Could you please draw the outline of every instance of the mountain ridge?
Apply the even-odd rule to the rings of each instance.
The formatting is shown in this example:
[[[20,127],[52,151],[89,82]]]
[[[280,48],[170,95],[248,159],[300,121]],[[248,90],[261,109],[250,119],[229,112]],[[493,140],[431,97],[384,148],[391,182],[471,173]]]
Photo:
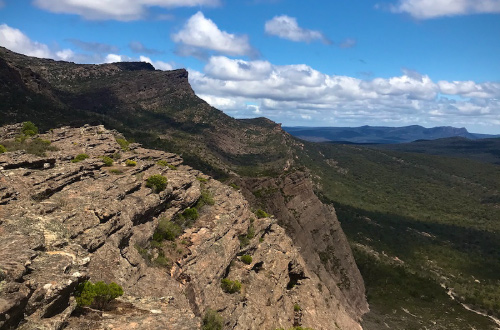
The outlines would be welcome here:
[[[358,127],[306,127],[302,126],[294,127],[283,127],[284,130],[297,137],[310,142],[345,142],[363,144],[392,144],[412,142],[418,140],[431,140],[452,137],[462,137],[474,140],[491,137],[496,137],[494,135],[470,133],[465,127],[459,128],[448,126],[443,126],[428,128],[418,125],[414,125],[399,127],[377,126],[371,126],[365,125]]]

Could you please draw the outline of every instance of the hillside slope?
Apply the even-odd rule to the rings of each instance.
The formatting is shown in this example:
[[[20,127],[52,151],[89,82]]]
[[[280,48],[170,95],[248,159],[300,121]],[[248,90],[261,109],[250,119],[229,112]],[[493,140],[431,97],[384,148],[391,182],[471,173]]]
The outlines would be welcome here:
[[[410,143],[387,145],[376,145],[375,148],[406,152],[419,153],[452,157],[463,158],[500,165],[500,138],[488,138],[476,140],[472,140],[464,138],[449,138],[445,139],[439,139],[430,141],[424,140]]]
[[[30,120],[47,129],[63,125],[103,124],[108,128],[118,129],[128,137],[156,149],[179,153],[187,164],[222,179],[275,175],[293,167],[295,150],[303,145],[283,131],[279,125],[267,119],[236,120],[211,107],[194,94],[189,84],[186,70],[178,70],[167,72],[155,71],[148,64],[122,63],[99,65],[83,65],[32,58],[10,52],[0,48],[0,71],[9,75],[0,86],[0,93],[9,97],[9,101],[1,104],[0,109],[6,115],[0,117],[2,124]],[[334,296],[336,303],[354,320],[358,320],[368,309],[364,293],[364,285],[349,248],[344,239],[342,244],[335,245],[328,253],[339,253],[342,259],[342,267],[330,268],[318,261],[320,251],[310,249],[316,243],[313,237],[296,241],[302,256],[304,251],[317,254],[315,258],[304,258],[308,268],[325,283],[321,289]],[[306,189],[296,198],[297,202],[323,212],[316,225],[328,228],[339,228],[338,221],[332,208],[324,206],[313,193],[312,184],[302,186]],[[305,208],[296,210],[295,216],[306,219]],[[350,286],[340,286],[341,279],[348,276],[350,280]],[[296,173],[308,181],[307,175],[294,168],[290,174]],[[266,209],[271,214],[277,213],[275,209]],[[316,219],[309,219],[313,228]],[[286,208],[283,203],[276,208]],[[339,239],[344,234],[339,230]],[[283,225],[287,223],[278,218]]]
[[[133,323],[139,328],[156,329],[198,329],[208,309],[218,310],[227,329],[270,329],[302,325],[317,329],[361,329],[340,291],[331,291],[306,263],[293,242],[273,218],[258,218],[251,212],[248,202],[235,190],[183,164],[181,158],[174,154],[146,149],[134,143],[123,149],[115,139],[122,136],[101,126],[86,126],[81,128],[60,128],[36,137],[51,142],[50,147],[39,151],[39,156],[20,150],[0,154],[0,201],[2,216],[0,222],[0,329],[73,329],[130,328]],[[85,310],[77,313],[73,291],[77,285],[86,279],[119,283],[124,289],[125,295],[117,300],[110,311]],[[171,240],[159,240],[155,234],[164,222],[177,224],[183,230]],[[156,193],[145,184],[146,179],[158,173],[168,178],[166,190]],[[241,292],[231,294],[223,291],[220,284],[223,278],[240,281],[243,285]],[[1,130],[0,141],[8,142],[16,127]],[[187,210],[197,209],[199,217],[189,220]],[[76,155],[86,153],[89,157],[79,162],[72,161]],[[113,164],[106,164],[101,156],[115,157]],[[248,264],[241,261],[241,255],[249,255],[253,258]],[[38,140],[27,137],[26,145]]]

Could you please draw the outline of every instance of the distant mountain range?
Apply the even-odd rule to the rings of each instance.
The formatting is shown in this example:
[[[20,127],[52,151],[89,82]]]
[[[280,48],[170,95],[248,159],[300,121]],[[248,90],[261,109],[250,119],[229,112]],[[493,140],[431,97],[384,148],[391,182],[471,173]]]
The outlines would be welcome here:
[[[350,127],[282,127],[285,131],[301,139],[313,142],[341,142],[365,144],[386,144],[405,143],[420,140],[433,140],[442,138],[461,137],[474,140],[485,138],[500,137],[500,135],[494,135],[469,133],[466,128],[458,128],[446,126],[430,128],[426,128],[418,125],[413,125],[402,127],[384,127],[372,126]]]

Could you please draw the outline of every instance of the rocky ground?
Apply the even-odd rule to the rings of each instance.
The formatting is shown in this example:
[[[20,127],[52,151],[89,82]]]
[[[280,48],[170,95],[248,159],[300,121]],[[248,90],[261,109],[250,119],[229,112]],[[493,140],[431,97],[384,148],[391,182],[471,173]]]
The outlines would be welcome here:
[[[338,290],[324,290],[332,287],[332,283],[323,283],[304,260],[295,243],[272,218],[257,218],[240,192],[182,164],[181,157],[170,153],[145,149],[135,143],[123,149],[116,141],[120,134],[100,126],[87,126],[80,128],[58,128],[38,137],[50,141],[55,150],[47,150],[44,156],[36,156],[20,150],[0,154],[0,329],[199,329],[207,309],[216,310],[224,318],[224,329],[271,329],[301,325],[317,329],[360,329],[359,320]],[[124,294],[105,311],[77,308],[73,293],[78,283],[88,280],[114,282],[123,286]],[[166,241],[153,248],[151,240],[160,219],[173,219],[208,195],[215,201],[198,208],[199,218],[174,241]],[[167,189],[157,194],[145,185],[146,178],[158,173],[168,178]],[[222,278],[241,281],[241,292],[231,294],[223,291],[220,284]],[[0,141],[11,140],[19,133],[19,125],[0,129]],[[84,153],[90,157],[80,162],[72,162],[75,156]],[[102,156],[114,157],[112,166],[105,166]],[[250,265],[240,261],[243,254],[253,256]],[[160,252],[165,255],[167,262],[157,262]],[[126,166],[126,160],[137,162],[135,166]]]

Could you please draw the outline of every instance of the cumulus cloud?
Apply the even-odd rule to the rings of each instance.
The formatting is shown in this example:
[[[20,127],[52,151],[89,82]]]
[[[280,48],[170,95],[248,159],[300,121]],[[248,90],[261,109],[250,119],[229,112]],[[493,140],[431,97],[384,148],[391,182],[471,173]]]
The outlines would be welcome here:
[[[156,69],[165,71],[172,70],[173,70],[173,65],[169,63],[161,61],[153,61],[148,57],[144,56],[140,56],[140,61],[142,62],[146,62],[152,64]]]
[[[131,49],[134,53],[151,54],[158,54],[163,53],[160,51],[155,49],[149,48],[148,48],[138,41],[133,41],[129,43],[130,50]]]
[[[272,65],[266,61],[256,61],[232,60],[223,56],[212,56],[203,70],[213,78],[224,80],[256,80],[263,79],[271,73],[272,69]]]
[[[90,20],[103,20],[110,19],[122,21],[130,21],[145,18],[147,14],[148,8],[153,7],[172,8],[179,7],[212,6],[219,6],[220,0],[108,0],[104,1],[96,0],[34,0],[33,3],[40,8],[55,13],[74,14]]]
[[[236,117],[246,117],[265,116],[271,118],[288,118],[289,123],[299,124],[310,117],[312,124],[325,125],[357,123],[361,122],[376,124],[401,125],[418,123],[431,125],[444,124],[460,124],[463,117],[479,116],[472,121],[477,124],[500,120],[500,83],[479,83],[463,81],[450,82],[446,81],[435,82],[428,76],[405,68],[400,76],[386,78],[360,79],[348,76],[328,75],[320,72],[306,65],[275,65],[266,61],[246,61],[219,56],[215,56],[210,58],[203,72],[190,71],[190,81],[194,89],[204,100]],[[447,99],[446,95],[454,96]]]
[[[331,42],[319,31],[311,30],[300,27],[297,22],[296,18],[285,15],[277,16],[270,20],[265,23],[265,31],[267,34],[277,36],[281,38],[297,42],[311,42],[317,40],[321,41],[325,43],[330,44]]]
[[[401,0],[395,5],[391,6],[391,11],[398,13],[406,13],[418,19],[430,19],[445,16],[451,16],[486,13],[500,13],[500,0]]]
[[[173,70],[173,64],[161,61],[154,61],[147,57],[142,55],[137,58],[132,58],[127,56],[114,53],[102,54],[105,50],[118,50],[117,47],[99,43],[85,42],[75,39],[70,39],[72,43],[79,46],[85,50],[92,50],[96,52],[88,54],[77,53],[71,49],[52,50],[45,44],[33,41],[21,31],[4,24],[0,26],[0,45],[12,51],[26,55],[42,58],[48,58],[65,61],[71,61],[79,63],[109,63],[129,61],[141,61],[151,63],[156,69],[163,70]]]
[[[222,54],[233,55],[251,55],[255,54],[255,50],[252,48],[246,35],[236,35],[220,30],[212,20],[206,18],[202,12],[198,12],[190,18],[179,32],[174,34],[171,36],[173,41],[187,47],[186,49],[204,49],[214,51]]]
[[[13,28],[5,24],[0,24],[0,45],[8,49],[21,54],[43,58],[53,58],[58,56],[52,53],[47,45],[32,40],[28,37],[21,31],[19,29]]]

